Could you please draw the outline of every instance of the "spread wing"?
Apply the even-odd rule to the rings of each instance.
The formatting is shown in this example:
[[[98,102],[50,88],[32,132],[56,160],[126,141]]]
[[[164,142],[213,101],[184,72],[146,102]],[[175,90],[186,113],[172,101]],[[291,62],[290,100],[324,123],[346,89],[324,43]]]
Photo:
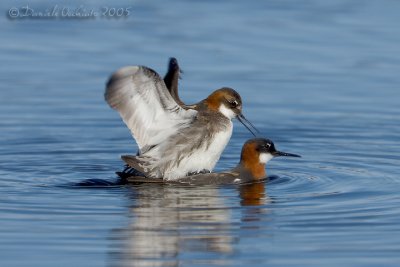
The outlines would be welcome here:
[[[164,81],[166,86],[172,97],[177,103],[179,105],[183,108],[186,109],[196,109],[196,104],[190,105],[185,104],[180,98],[178,92],[178,84],[182,71],[179,66],[178,62],[176,58],[172,57],[171,59],[170,57],[169,63],[168,70],[164,78]]]
[[[185,108],[185,105],[181,100],[178,93],[178,83],[180,78],[181,70],[178,64],[178,63],[177,59],[172,57],[171,59],[170,57],[169,63],[168,70],[164,78],[164,81],[166,86],[172,97],[181,107]]]
[[[106,102],[113,108],[117,110],[134,137],[142,153],[179,132],[180,128],[186,126],[196,115],[198,111],[192,110],[186,110],[177,104],[169,92],[163,80],[155,71],[143,66],[129,66],[120,69],[112,75],[107,84],[105,95]]]

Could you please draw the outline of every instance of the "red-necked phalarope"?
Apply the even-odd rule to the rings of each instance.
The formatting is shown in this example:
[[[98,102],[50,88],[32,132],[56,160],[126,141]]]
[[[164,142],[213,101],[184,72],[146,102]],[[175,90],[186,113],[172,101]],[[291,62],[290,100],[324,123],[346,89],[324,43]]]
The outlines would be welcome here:
[[[299,155],[278,151],[276,149],[273,142],[270,140],[262,138],[255,138],[247,141],[242,148],[240,161],[236,167],[230,170],[220,172],[216,173],[200,174],[184,177],[171,182],[173,183],[188,184],[200,185],[198,184],[234,184],[247,183],[261,180],[267,178],[265,167],[266,163],[275,157],[283,156],[296,157],[300,157]],[[129,182],[164,183],[169,182],[159,178],[148,178],[141,176],[136,172],[132,172],[132,176],[127,173],[118,173],[123,179]]]
[[[230,139],[232,132],[232,124],[231,119],[236,118],[251,132],[255,135],[250,127],[257,131],[254,126],[242,115],[242,101],[240,96],[235,90],[225,87],[215,91],[205,99],[196,104],[188,106],[180,101],[177,92],[177,80],[167,87],[163,79],[153,70],[143,66],[130,66],[122,68],[113,74],[107,83],[105,98],[108,104],[119,112],[123,120],[131,131],[139,147],[139,152],[137,156],[122,156],[123,160],[132,167],[142,172],[148,177],[156,178],[161,177],[167,180],[174,180],[192,174],[212,171],[222,152]],[[179,99],[179,103],[173,98]]]

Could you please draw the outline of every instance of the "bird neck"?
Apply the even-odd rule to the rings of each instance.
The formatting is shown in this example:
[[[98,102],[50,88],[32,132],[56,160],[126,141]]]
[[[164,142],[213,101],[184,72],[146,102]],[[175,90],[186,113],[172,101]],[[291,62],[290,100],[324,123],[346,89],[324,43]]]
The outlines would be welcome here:
[[[258,180],[262,179],[266,177],[265,164],[264,164],[253,162],[246,161],[241,163],[244,168],[245,169],[249,172],[253,178],[253,179]]]
[[[256,144],[246,144],[243,148],[241,154],[240,165],[247,171],[251,174],[254,180],[257,180],[262,179],[266,177],[265,164],[266,163],[261,162],[259,153],[256,153]]]
[[[218,112],[219,112],[220,102],[216,100],[218,99],[216,99],[211,97],[208,97],[208,98],[203,101],[205,102],[203,102],[207,109],[211,111]]]
[[[197,111],[206,112],[219,113],[218,107],[217,107],[215,102],[213,101],[209,101],[209,99],[208,98],[201,101],[197,104],[196,104],[195,108]]]

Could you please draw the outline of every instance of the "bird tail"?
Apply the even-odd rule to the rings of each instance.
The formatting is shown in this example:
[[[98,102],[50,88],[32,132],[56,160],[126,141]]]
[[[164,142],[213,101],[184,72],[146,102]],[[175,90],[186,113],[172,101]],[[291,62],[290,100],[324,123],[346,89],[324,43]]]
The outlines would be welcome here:
[[[124,170],[120,171],[117,171],[116,173],[121,179],[125,180],[129,177],[145,177],[145,175],[139,171],[134,168],[130,167],[129,165],[125,165],[125,166]]]
[[[143,161],[137,156],[129,155],[122,155],[121,158],[123,161],[131,167],[145,175],[146,177],[150,176],[150,173],[148,169],[149,168],[143,167],[145,165]]]

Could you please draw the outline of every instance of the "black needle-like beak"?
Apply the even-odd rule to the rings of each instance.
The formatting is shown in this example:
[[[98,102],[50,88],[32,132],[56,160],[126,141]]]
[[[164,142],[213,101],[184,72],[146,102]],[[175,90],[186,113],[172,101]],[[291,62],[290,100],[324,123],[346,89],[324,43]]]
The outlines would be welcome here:
[[[256,133],[260,133],[259,132],[252,123],[245,118],[243,114],[240,113],[237,117],[237,118],[239,121],[240,122],[252,133],[255,138],[257,136]],[[251,130],[249,126],[251,126],[252,129]],[[254,130],[255,132],[252,131]]]
[[[275,157],[282,156],[297,157],[301,157],[300,155],[288,153],[279,151],[276,151],[271,154]]]

